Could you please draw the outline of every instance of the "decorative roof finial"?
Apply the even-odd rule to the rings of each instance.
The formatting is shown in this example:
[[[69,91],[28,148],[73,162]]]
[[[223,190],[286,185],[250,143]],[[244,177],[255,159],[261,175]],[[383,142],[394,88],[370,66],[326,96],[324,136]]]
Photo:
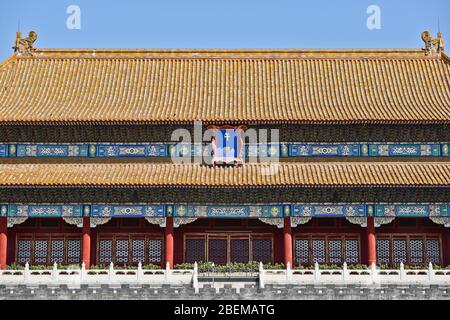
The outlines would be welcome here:
[[[422,49],[424,50],[426,55],[434,55],[442,53],[444,50],[444,41],[442,37],[442,33],[440,32],[437,33],[437,38],[433,38],[430,33],[431,32],[425,31],[423,32],[422,33],[422,40],[423,40],[425,44],[425,48]]]
[[[33,46],[35,42],[37,39],[37,33],[33,31],[29,32],[29,34],[27,38],[23,38],[21,37],[21,33],[19,30],[16,34],[16,38],[14,48],[13,46],[14,52],[15,52],[19,55],[33,55],[33,52],[36,50]]]

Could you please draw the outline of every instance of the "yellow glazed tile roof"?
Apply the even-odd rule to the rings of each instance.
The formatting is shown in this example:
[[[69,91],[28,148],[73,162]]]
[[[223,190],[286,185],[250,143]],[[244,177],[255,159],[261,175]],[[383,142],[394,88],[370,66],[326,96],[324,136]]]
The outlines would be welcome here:
[[[191,122],[195,120],[218,123],[289,122],[320,123],[325,122],[351,123],[356,122],[428,122],[450,122],[450,64],[447,56],[426,56],[421,50],[90,50],[37,50],[32,57],[15,55],[0,65],[0,123],[120,123]]]
[[[450,162],[415,162],[381,163],[356,162],[352,163],[331,162],[329,163],[282,163],[273,175],[268,174],[269,166],[260,164],[247,164],[241,167],[227,168],[214,168],[191,164],[177,165],[171,164],[131,163],[123,164],[0,164],[0,186],[124,186],[180,186],[233,187],[278,186],[450,186]]]

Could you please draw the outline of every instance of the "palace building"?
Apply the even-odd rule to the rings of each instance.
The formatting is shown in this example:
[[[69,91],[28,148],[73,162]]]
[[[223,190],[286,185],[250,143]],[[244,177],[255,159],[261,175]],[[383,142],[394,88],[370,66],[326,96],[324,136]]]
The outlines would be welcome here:
[[[16,264],[54,265],[124,265],[149,264],[174,267],[179,264],[206,261],[222,264],[237,262],[288,263],[292,266],[359,264],[396,265],[450,265],[450,62],[440,33],[436,39],[423,32],[424,49],[399,50],[145,50],[35,49],[37,34],[32,32],[26,39],[18,33],[12,56],[0,64],[0,267]],[[173,141],[173,133],[180,129],[192,134],[192,143]],[[249,141],[247,132],[270,132],[269,141]],[[194,139],[196,131],[213,133],[209,141]],[[212,156],[212,164],[202,161],[204,155]]]

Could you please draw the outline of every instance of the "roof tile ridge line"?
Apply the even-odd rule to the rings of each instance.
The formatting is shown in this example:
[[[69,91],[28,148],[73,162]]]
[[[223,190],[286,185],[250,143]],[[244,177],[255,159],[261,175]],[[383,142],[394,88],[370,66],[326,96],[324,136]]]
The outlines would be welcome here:
[[[449,55],[448,55],[444,52],[442,52],[440,56],[441,60],[442,60],[446,63],[450,65],[450,59]]]
[[[353,55],[387,55],[392,56],[406,54],[414,55],[415,58],[419,58],[423,55],[423,51],[415,48],[405,49],[318,49],[303,49],[299,48],[285,49],[265,49],[261,48],[255,49],[108,49],[80,48],[74,49],[68,48],[58,49],[45,48],[37,50],[35,54],[47,55],[47,57],[54,57],[60,55],[69,56],[75,54],[80,54],[119,55],[134,54],[136,58],[143,55],[180,55],[195,54],[204,56],[219,55],[227,56],[234,55],[256,54],[263,55],[279,55],[278,58],[288,58],[297,55],[323,55],[325,56],[333,54],[338,55],[349,55],[349,59]]]
[[[186,53],[190,52],[203,53],[209,53],[216,52],[221,53],[244,52],[251,52],[255,53],[260,52],[264,53],[271,52],[284,53],[307,52],[349,52],[356,53],[361,52],[365,53],[370,52],[386,52],[390,53],[401,52],[406,52],[423,53],[424,51],[419,48],[294,48],[296,47],[288,48],[272,48],[268,47],[254,48],[99,48],[36,48],[35,53],[46,52],[52,53],[59,52],[103,52],[108,53],[117,52],[124,53],[128,52],[133,53],[161,52],[168,53]]]
[[[41,56],[31,56],[17,57],[21,59],[35,60],[39,59],[44,60],[118,60],[197,60],[236,60],[240,61],[259,60],[340,60],[369,60],[373,61],[396,60],[437,60],[442,59],[438,56],[361,56],[325,56],[327,55],[319,56],[257,56],[253,57],[233,56],[206,56],[202,57],[198,56],[138,56],[92,56],[84,55],[80,56],[74,55],[61,56],[49,55],[45,55]]]
[[[20,57],[15,53],[14,54],[10,56],[3,61],[0,61],[0,69],[6,66],[18,58]]]

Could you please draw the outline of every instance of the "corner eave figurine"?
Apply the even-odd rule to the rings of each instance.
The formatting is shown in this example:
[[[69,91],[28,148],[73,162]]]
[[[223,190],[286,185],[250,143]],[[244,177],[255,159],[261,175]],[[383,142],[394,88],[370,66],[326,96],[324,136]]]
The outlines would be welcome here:
[[[425,44],[425,48],[422,49],[424,50],[426,55],[434,55],[442,53],[444,50],[444,40],[443,40],[441,32],[438,32],[437,37],[438,38],[433,38],[430,33],[429,31],[426,31],[422,32],[422,40],[423,40]]]
[[[15,53],[19,55],[27,55],[31,56],[36,49],[34,48],[34,44],[37,39],[37,33],[34,31],[30,31],[29,34],[27,38],[21,38],[21,32],[17,32],[16,35],[16,39],[15,44],[13,48]]]

